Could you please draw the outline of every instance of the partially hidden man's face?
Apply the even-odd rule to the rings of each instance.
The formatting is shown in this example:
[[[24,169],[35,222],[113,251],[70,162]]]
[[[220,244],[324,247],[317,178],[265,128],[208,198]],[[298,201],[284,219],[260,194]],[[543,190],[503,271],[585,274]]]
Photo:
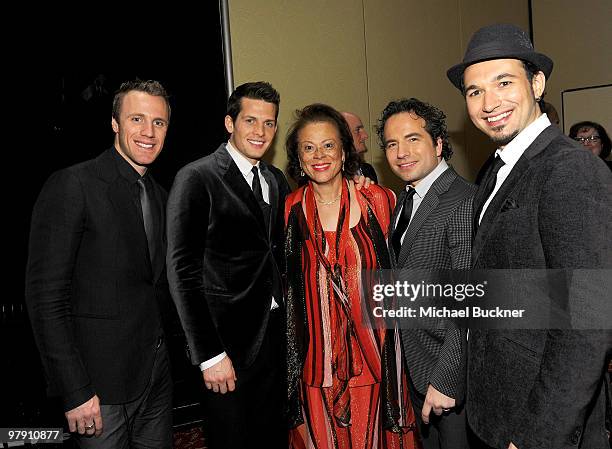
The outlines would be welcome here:
[[[487,135],[502,148],[542,114],[536,101],[536,97],[541,97],[545,86],[545,78],[543,73],[539,72],[529,81],[522,62],[516,59],[499,59],[477,63],[467,67],[464,73],[465,96],[468,113],[474,125]]]
[[[160,153],[163,147],[168,127],[169,119],[168,105],[163,97],[155,96],[139,91],[131,91],[126,93],[122,100],[119,115],[119,121],[112,119],[112,127],[115,133],[115,147],[119,152],[132,166],[136,171],[142,175],[146,172],[147,166],[153,163]]]
[[[343,116],[347,122],[351,131],[355,148],[358,153],[364,153],[367,151],[367,147],[366,142],[369,136],[361,120],[357,115],[350,113],[342,113]]]
[[[442,149],[442,141],[439,137],[435,145],[432,138],[425,128],[426,123],[424,119],[411,112],[400,112],[389,117],[384,125],[384,149],[387,160],[392,171],[405,182],[415,186],[437,167],[441,159]]]
[[[229,140],[233,147],[238,151],[254,165],[261,159],[270,146],[273,140],[277,129],[276,116],[276,105],[259,99],[242,98],[240,111],[235,121],[228,115],[225,118],[225,125],[226,129],[231,135]]]

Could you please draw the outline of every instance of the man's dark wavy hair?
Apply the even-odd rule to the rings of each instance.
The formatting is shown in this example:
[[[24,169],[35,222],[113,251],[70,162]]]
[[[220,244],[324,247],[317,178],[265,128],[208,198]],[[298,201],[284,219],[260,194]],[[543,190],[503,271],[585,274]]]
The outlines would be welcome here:
[[[384,109],[378,122],[376,129],[381,149],[385,150],[384,131],[384,127],[387,120],[392,116],[399,113],[406,112],[413,114],[425,120],[425,129],[430,136],[435,147],[439,137],[442,142],[442,150],[441,155],[446,160],[450,159],[453,153],[448,137],[447,126],[445,120],[446,116],[441,110],[432,105],[414,98],[409,98],[390,102]]]
[[[359,156],[354,146],[351,132],[347,123],[343,116],[339,112],[329,105],[319,103],[315,103],[307,106],[300,110],[296,110],[295,115],[295,120],[288,133],[286,139],[286,149],[288,157],[288,173],[300,186],[308,181],[308,177],[301,174],[302,170],[300,166],[298,144],[298,134],[305,126],[311,123],[318,123],[323,122],[328,123],[335,127],[338,131],[345,156],[343,175],[349,179],[353,178],[359,167]]]
[[[228,100],[227,105],[226,113],[235,122],[242,106],[241,103],[242,98],[247,98],[257,100],[261,100],[275,105],[276,107],[275,119],[278,118],[280,99],[279,93],[274,89],[270,83],[262,81],[254,82],[245,83],[235,88]]]

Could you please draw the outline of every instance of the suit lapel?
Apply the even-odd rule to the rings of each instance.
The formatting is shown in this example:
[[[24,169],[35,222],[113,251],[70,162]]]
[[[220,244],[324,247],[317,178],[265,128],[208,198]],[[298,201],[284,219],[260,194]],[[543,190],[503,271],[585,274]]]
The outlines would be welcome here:
[[[264,235],[269,235],[265,231],[265,224],[263,214],[250,186],[248,184],[244,177],[223,144],[216,150],[215,155],[217,162],[221,169],[225,171],[223,178],[227,185],[234,193],[256,219],[261,230]]]
[[[272,226],[276,221],[277,214],[279,209],[278,205],[279,199],[279,189],[275,178],[272,172],[268,168],[266,164],[262,161],[260,165],[261,172],[268,185],[269,191],[269,200],[271,208],[271,214],[269,222],[270,226],[268,230],[268,237],[272,236],[271,235]]]
[[[166,252],[163,249],[167,247],[166,234],[166,226],[164,201],[162,194],[161,189],[154,179],[152,179],[152,184],[154,188],[157,204],[161,205],[160,217],[158,217],[161,247],[162,251],[156,251],[159,253],[157,259],[153,267],[154,281],[158,280],[165,265],[164,256]]]
[[[404,201],[404,199],[407,194],[405,187],[399,195],[397,200],[396,205],[391,218],[387,235],[387,242],[388,250],[390,255],[392,265],[395,266],[396,264],[396,256],[394,252],[393,246],[391,243],[391,238],[394,232],[398,217],[400,208]]]
[[[413,245],[420,230],[431,214],[437,207],[440,201],[440,195],[447,191],[457,176],[456,172],[450,166],[436,179],[429,189],[415,213],[409,225],[401,247],[400,254],[398,260],[398,266],[404,266]]]
[[[473,258],[473,263],[475,263],[484,243],[488,237],[492,226],[499,217],[499,211],[502,205],[508,196],[512,191],[528,169],[531,161],[521,156],[500,188],[493,199],[489,204],[475,235],[472,252]]]
[[[489,236],[492,227],[499,218],[502,208],[508,198],[518,185],[521,185],[520,181],[527,172],[533,162],[533,158],[545,149],[555,137],[562,132],[554,126],[549,126],[537,137],[521,156],[489,204],[475,235],[472,251],[472,266],[476,264],[480,253]],[[482,185],[480,185],[477,194],[481,193]]]
[[[481,209],[487,198],[484,198],[485,192],[484,186],[485,187],[493,169],[494,161],[495,157],[491,158],[488,158],[493,160],[487,160],[486,164],[489,164],[482,178],[478,184],[479,187],[474,197],[473,204],[473,212],[474,229],[477,229],[478,221],[478,217],[476,216]]]
[[[398,266],[402,267],[405,263],[416,236],[418,232],[429,216],[439,203],[439,198],[437,192],[430,188],[412,218],[408,227],[402,243],[398,260]]]

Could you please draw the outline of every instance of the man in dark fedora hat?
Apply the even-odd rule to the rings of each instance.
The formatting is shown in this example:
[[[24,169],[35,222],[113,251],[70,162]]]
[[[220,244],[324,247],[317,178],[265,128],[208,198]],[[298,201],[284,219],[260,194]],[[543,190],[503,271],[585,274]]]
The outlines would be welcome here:
[[[602,232],[612,219],[612,177],[602,161],[583,151],[543,115],[537,103],[553,68],[552,60],[534,49],[526,33],[514,25],[498,24],[479,29],[469,42],[463,61],[447,70],[448,79],[464,94],[468,113],[474,125],[488,136],[497,146],[495,159],[485,174],[474,199],[475,235],[472,252],[472,264],[474,269],[560,269],[565,274],[560,280],[561,302],[571,307],[580,289],[576,287],[577,269],[591,269],[598,273],[612,267],[612,241]],[[574,447],[608,448],[604,425],[604,365],[612,342],[609,330],[540,329],[514,330],[471,329],[468,344],[468,379],[466,408],[469,424],[478,440],[474,447],[517,448],[521,449]]]

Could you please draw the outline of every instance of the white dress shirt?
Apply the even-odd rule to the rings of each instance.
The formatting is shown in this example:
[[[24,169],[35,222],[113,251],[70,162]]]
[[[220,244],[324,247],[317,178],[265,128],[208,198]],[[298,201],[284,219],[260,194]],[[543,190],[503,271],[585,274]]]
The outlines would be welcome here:
[[[445,160],[441,159],[437,166],[414,187],[415,193],[412,198],[413,205],[410,220],[411,221],[419,207],[423,199],[433,184],[443,172],[447,170],[449,167]],[[397,227],[397,224],[401,215],[401,209],[399,209],[394,228]],[[402,244],[409,226],[408,226],[404,232],[400,240]],[[407,184],[405,188],[407,192],[411,188]]]

